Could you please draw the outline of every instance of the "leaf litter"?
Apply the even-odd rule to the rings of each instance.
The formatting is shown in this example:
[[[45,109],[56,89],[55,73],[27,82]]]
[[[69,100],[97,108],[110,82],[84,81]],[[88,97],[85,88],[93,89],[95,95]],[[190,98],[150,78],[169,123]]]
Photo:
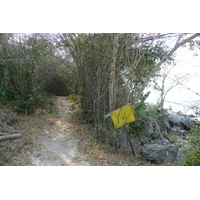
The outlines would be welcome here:
[[[42,109],[38,109],[36,113],[31,115],[27,115],[23,114],[17,115],[9,110],[1,109],[0,112],[0,129],[17,133],[21,133],[24,137],[11,140],[7,140],[0,142],[0,165],[7,166],[29,166],[36,165],[40,166],[44,165],[49,166],[125,166],[149,166],[153,164],[137,156],[128,155],[120,152],[116,152],[114,148],[110,147],[108,144],[96,143],[93,137],[92,128],[87,124],[79,119],[76,119],[74,114],[79,110],[79,104],[70,101],[68,97],[53,97],[54,106],[53,107],[53,112],[50,113],[46,110]]]

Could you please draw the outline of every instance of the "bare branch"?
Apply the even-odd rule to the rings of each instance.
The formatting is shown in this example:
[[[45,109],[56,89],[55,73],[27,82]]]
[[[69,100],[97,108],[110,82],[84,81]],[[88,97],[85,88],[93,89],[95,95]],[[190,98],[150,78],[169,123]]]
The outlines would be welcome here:
[[[138,95],[137,94],[137,98],[133,101],[136,102],[137,102],[139,98],[140,98],[143,93],[143,92],[150,80],[156,72],[165,61],[166,63],[166,61],[178,48],[182,46],[188,42],[189,42],[195,38],[199,36],[200,36],[200,33],[197,33],[193,35],[186,39],[181,42],[176,43],[174,47],[170,50],[168,54],[162,58],[162,59],[150,73],[142,87]],[[178,41],[182,38],[180,37],[179,36]]]

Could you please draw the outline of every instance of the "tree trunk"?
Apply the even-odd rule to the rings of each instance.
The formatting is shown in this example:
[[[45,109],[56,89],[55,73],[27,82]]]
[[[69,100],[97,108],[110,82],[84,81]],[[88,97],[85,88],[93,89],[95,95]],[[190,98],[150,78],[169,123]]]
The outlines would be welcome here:
[[[114,34],[113,49],[112,58],[110,66],[109,88],[109,103],[110,113],[104,117],[106,118],[109,116],[112,111],[116,109],[115,105],[116,99],[116,90],[115,73],[115,69],[116,57],[118,46],[118,44],[119,34]],[[135,154],[135,152],[133,144],[129,135],[128,126],[126,125],[125,125],[117,130],[113,130],[113,132],[112,133],[115,139],[112,141],[118,150],[120,150],[124,152],[128,152],[131,148],[131,150],[134,156]]]
[[[116,88],[115,84],[116,86],[115,79],[115,70],[116,56],[118,47],[118,43],[119,35],[117,32],[115,35],[114,33],[113,49],[112,58],[110,66],[110,70],[109,85],[109,104],[110,112],[112,112],[115,108],[116,92]]]
[[[165,55],[157,65],[151,72],[147,78],[145,82],[140,90],[139,94],[137,96],[134,101],[135,104],[139,99],[143,93],[143,92],[150,80],[161,66],[176,50],[185,44],[191,41],[197,37],[200,36],[200,33],[197,33],[193,35],[186,39],[181,42],[179,42],[181,38],[179,37],[176,44],[175,45],[167,55]]]

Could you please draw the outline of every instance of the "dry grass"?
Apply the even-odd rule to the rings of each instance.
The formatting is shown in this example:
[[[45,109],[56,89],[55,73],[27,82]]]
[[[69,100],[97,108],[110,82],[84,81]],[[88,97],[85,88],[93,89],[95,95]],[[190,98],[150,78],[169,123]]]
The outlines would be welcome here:
[[[74,130],[73,128],[73,133],[78,137],[80,141],[78,147],[79,147],[79,151],[83,153],[83,159],[91,163],[91,165],[96,166],[155,166],[155,164],[153,164],[138,156],[129,155],[122,152],[116,152],[116,149],[107,144],[97,144],[93,136],[92,127],[91,127],[83,121],[78,120],[74,117],[77,115],[73,115],[71,119],[71,123],[73,124]]]
[[[7,140],[1,141],[0,144],[0,165],[7,166],[25,166],[32,165],[30,158],[31,155],[35,149],[39,148],[39,138],[42,132],[43,132],[44,126],[45,125],[49,123],[48,118],[52,115],[42,110],[38,110],[34,115],[26,115],[22,114],[15,116],[17,123],[5,124],[0,129],[6,133],[18,133],[22,134],[22,138]]]
[[[58,117],[58,108],[56,107],[57,103],[54,103],[53,113],[49,113],[45,110],[39,110],[33,115],[20,115],[16,116],[13,122],[9,120],[12,123],[5,125],[5,119],[4,122],[4,127],[8,128],[8,125],[10,131],[23,134],[22,138],[11,140],[7,140],[0,142],[0,165],[9,166],[27,166],[32,165],[30,158],[34,151],[40,149],[39,141],[40,137],[46,129],[55,126],[59,120]],[[78,109],[78,105],[73,103],[67,100],[65,105],[71,108],[68,112],[69,117],[67,123],[71,124],[70,125],[70,131],[79,139],[78,148],[80,152],[80,156],[77,157],[77,160],[83,160],[88,161],[91,165],[96,166],[150,166],[155,165],[139,157],[135,157],[131,155],[127,155],[122,153],[117,153],[115,149],[111,147],[107,144],[97,144],[93,138],[93,134],[92,129],[89,125],[80,120],[76,120],[73,116],[77,109]],[[55,97],[53,102],[57,101]],[[18,123],[14,123],[15,120],[15,122],[18,121]]]
[[[4,107],[5,106],[0,105],[0,131],[4,131],[5,129],[12,130],[12,129],[11,125],[15,123],[16,121],[17,123],[18,118],[16,117],[16,113],[9,109]]]

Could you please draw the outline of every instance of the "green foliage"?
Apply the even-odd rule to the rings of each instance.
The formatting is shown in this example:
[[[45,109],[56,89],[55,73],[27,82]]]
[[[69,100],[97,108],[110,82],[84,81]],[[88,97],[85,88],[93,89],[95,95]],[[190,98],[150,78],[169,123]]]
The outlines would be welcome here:
[[[158,118],[159,116],[157,107],[159,106],[155,105],[157,106],[151,106],[147,104],[145,104],[145,108],[144,108],[140,110],[136,110],[135,113],[135,117],[136,121],[132,122],[129,127],[130,129],[130,133],[135,134],[138,136],[142,134],[144,130],[145,121],[149,118],[148,117]]]
[[[36,48],[33,48],[33,44],[28,46],[24,44],[20,43],[13,43],[12,50],[10,47],[8,52],[6,51],[0,52],[0,68],[0,103],[1,103],[12,108],[18,112],[24,112],[29,114],[33,113],[36,107],[43,104],[45,99],[43,97],[42,88],[43,84],[37,72],[36,67],[36,60],[38,56],[38,52],[36,52]],[[0,41],[3,45],[5,42]],[[11,44],[7,43],[7,47]]]
[[[78,95],[72,94],[70,94],[69,97],[70,97],[70,101],[73,102],[78,103],[79,102],[79,98]]]
[[[170,133],[168,137],[169,137],[169,140],[173,143],[180,143],[179,140],[178,135],[177,137],[174,133]]]
[[[71,105],[70,110],[73,111],[75,110],[75,105],[73,105],[75,104]]]
[[[104,140],[107,131],[102,131],[101,126],[106,127],[106,124],[104,116],[110,112],[109,107],[109,92],[110,68],[113,52],[113,43],[114,39],[113,34],[101,34],[63,34],[62,36],[65,40],[69,48],[73,58],[76,63],[79,85],[79,89],[78,93],[80,96],[80,102],[84,119],[95,126],[95,135],[99,139]],[[117,52],[116,56],[115,71],[116,76],[115,95],[116,96],[114,106],[117,108],[124,105],[128,102],[133,102],[141,92],[141,87],[145,82],[158,62],[165,56],[168,51],[168,47],[163,42],[156,42],[152,43],[149,41],[138,43],[136,41],[141,39],[141,34],[120,34]],[[136,106],[137,108],[135,112],[137,119],[134,123],[132,132],[141,132],[143,128],[143,121],[142,116],[146,114],[140,113],[143,105],[141,100]],[[130,90],[135,96],[131,97],[129,96]],[[169,62],[170,59],[166,60]]]
[[[52,113],[53,111],[54,105],[53,101],[49,99],[50,100],[46,99],[45,102],[47,102],[48,106],[47,111],[48,113]]]
[[[90,146],[96,146],[97,144],[97,139],[93,138],[92,139],[91,138],[89,142]]]
[[[77,132],[81,132],[81,129],[78,128],[73,131]]]
[[[4,106],[7,102],[7,96],[8,96],[6,92],[7,91],[4,91],[1,87],[0,89],[0,101]]]
[[[41,104],[41,100],[42,94],[40,91],[40,87],[37,85],[35,80],[34,79],[34,74],[33,70],[30,66],[25,63],[19,68],[17,62],[8,62],[6,66],[2,66],[4,67],[4,72],[3,77],[5,77],[1,80],[0,95],[0,102],[5,105],[8,105],[18,112],[25,112],[30,114],[34,112],[35,107],[40,104]],[[10,63],[12,67],[7,66],[9,65]]]
[[[198,40],[193,40],[191,41],[187,44],[183,46],[186,47],[191,51],[193,52],[193,55],[194,57],[199,55],[198,54],[197,52],[199,52],[200,46],[200,41]]]
[[[189,131],[188,130],[189,137],[188,146],[184,147],[183,146],[182,153],[183,157],[180,161],[179,159],[178,165],[189,166],[200,166],[200,130],[198,129],[193,129]]]
[[[151,116],[157,118],[158,116],[158,106],[156,105],[150,105],[146,103],[145,102],[150,93],[151,92],[147,92],[146,94],[141,97],[139,102],[136,104],[134,112],[135,117],[136,121],[132,122],[129,127],[130,133],[132,133],[134,135],[141,135],[144,130],[144,123],[147,118]]]
[[[146,105],[148,104],[145,104],[145,100],[147,99],[150,94],[150,92],[148,92],[142,96],[137,103],[135,107],[135,111],[138,112],[141,110],[142,110],[146,109]]]
[[[73,114],[73,120],[76,121],[83,121],[84,120],[83,116],[82,111],[78,110]]]
[[[107,71],[109,67],[110,61],[110,57],[112,50],[111,46],[112,44],[112,38],[111,34],[79,34],[77,35],[70,35],[71,38],[74,38],[72,43],[70,47],[74,54],[75,55],[74,60],[77,61],[77,58],[82,58],[77,62],[79,85],[80,85],[79,92],[80,98],[80,102],[82,106],[84,117],[89,121],[99,120],[99,116],[102,120],[104,115],[103,109],[96,108],[98,102],[94,102],[94,97],[99,99],[98,106],[103,104],[102,99],[106,95],[105,90],[108,84],[108,73]],[[99,70],[99,74],[97,73]]]
[[[145,102],[146,99],[150,93],[151,92],[147,92],[146,94],[142,96],[137,104],[136,104],[134,112],[135,118],[136,120],[129,125],[129,130],[132,135],[136,135],[139,136],[143,134],[145,130],[145,123],[149,118],[153,118],[157,120],[162,122],[162,121],[165,116],[165,110],[161,110],[159,105],[153,105],[146,103]]]

